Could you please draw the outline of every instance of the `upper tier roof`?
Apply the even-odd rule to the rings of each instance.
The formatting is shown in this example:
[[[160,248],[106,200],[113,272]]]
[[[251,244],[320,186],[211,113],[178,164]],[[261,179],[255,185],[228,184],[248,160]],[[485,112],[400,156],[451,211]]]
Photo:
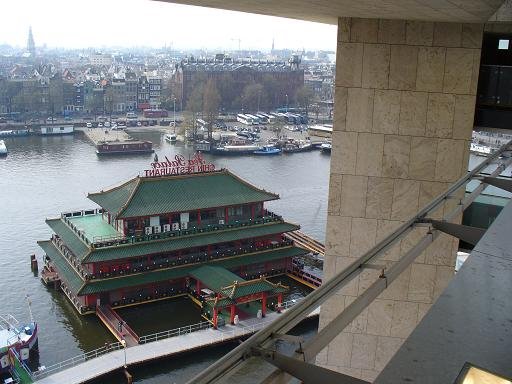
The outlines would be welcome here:
[[[154,178],[136,177],[117,187],[104,191],[89,194],[88,197],[107,211],[114,214],[119,218],[149,216],[173,212],[182,212],[200,209],[251,203],[279,199],[278,195],[257,188],[226,170],[216,172],[202,173]]]

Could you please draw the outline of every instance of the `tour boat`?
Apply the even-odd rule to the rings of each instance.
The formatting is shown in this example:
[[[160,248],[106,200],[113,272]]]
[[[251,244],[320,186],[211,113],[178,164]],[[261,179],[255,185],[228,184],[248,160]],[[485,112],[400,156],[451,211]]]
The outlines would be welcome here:
[[[228,155],[241,155],[252,154],[261,148],[257,145],[247,144],[245,145],[227,145],[220,147],[215,148],[212,152],[213,154]]]
[[[258,155],[279,155],[281,152],[281,150],[271,145],[266,145],[257,150],[254,151],[253,154]]]
[[[165,136],[164,137],[166,141],[172,143],[176,143],[177,141],[177,135],[174,133],[165,134]]]
[[[6,146],[4,140],[0,140],[0,156],[6,156],[8,153],[7,147]]]
[[[6,130],[0,131],[0,137],[8,137],[25,136],[29,135],[29,130],[27,129],[18,129],[16,130]]]
[[[0,372],[5,372],[10,369],[12,362],[12,358],[8,353],[13,353],[13,349],[17,354],[21,361],[28,361],[32,353],[37,353],[38,345],[38,337],[37,333],[38,329],[36,322],[32,321],[26,324],[21,325],[12,315],[8,315],[4,316],[0,316]]]

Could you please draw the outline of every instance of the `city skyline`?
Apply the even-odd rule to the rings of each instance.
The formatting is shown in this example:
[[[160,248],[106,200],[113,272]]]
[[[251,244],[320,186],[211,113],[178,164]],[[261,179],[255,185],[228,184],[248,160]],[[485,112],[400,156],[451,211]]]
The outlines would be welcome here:
[[[5,10],[12,15],[23,15],[16,17],[7,17],[0,26],[0,43],[20,47],[26,47],[28,31],[31,26],[37,47],[77,49],[112,47],[167,47],[178,50],[184,49],[233,50],[256,50],[270,51],[274,39],[276,49],[311,50],[336,50],[336,26],[267,16],[181,5],[146,0],[110,1],[91,0],[77,12],[77,7],[64,0],[50,0],[43,2],[32,0],[20,0],[5,6]]]

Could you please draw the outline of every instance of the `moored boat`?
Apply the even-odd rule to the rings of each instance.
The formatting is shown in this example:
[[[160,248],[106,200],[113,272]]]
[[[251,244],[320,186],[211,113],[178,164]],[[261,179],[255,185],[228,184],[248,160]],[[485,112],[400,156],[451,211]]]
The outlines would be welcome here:
[[[302,152],[309,151],[313,149],[313,147],[310,141],[298,140],[289,140],[282,148],[283,152],[289,153],[298,152]]]
[[[226,145],[219,147],[215,148],[211,153],[221,155],[240,155],[253,154],[255,151],[260,149],[260,146],[256,145],[247,144],[245,145]]]
[[[257,150],[254,151],[253,154],[258,155],[277,155],[281,154],[281,150],[271,145],[266,145]]]
[[[9,354],[14,350],[19,357],[21,361],[28,361],[32,354],[37,353],[38,345],[38,330],[37,323],[33,320],[29,323],[20,325],[20,323],[11,315],[6,315],[4,316],[0,316],[0,372],[4,372],[8,371],[13,363],[11,356]]]
[[[166,133],[164,137],[167,142],[172,143],[176,143],[177,141],[177,135],[174,133],[168,133],[167,135]]]
[[[320,150],[324,153],[331,153],[332,145],[332,143],[330,142],[325,142],[320,145]]]
[[[107,142],[101,142],[96,146],[98,155],[106,155],[129,154],[138,154],[153,153],[152,142],[148,141],[111,141]]]
[[[6,146],[4,140],[0,140],[0,156],[6,156],[8,153],[7,147]]]
[[[27,129],[18,129],[16,130],[6,130],[0,131],[0,137],[10,137],[25,136],[29,135],[29,130]]]

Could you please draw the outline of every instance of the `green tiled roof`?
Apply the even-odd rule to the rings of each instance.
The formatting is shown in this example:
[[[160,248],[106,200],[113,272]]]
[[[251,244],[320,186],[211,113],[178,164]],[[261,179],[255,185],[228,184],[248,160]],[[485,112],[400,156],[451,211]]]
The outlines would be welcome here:
[[[46,254],[51,260],[57,269],[60,277],[67,281],[71,290],[76,293],[81,289],[85,282],[75,270],[71,266],[69,263],[51,241],[41,241],[37,243],[43,250]]]
[[[55,219],[47,219],[46,222],[55,233],[63,240],[66,245],[78,258],[82,258],[86,256],[89,252],[89,248],[87,244],[70,228],[59,218]]]
[[[226,170],[217,172],[185,175],[150,178],[137,177],[118,187],[103,192],[88,194],[89,198],[108,211],[115,214],[120,218],[157,215],[162,213],[190,211],[200,209],[243,204],[255,202],[279,199],[278,195],[259,189],[243,180]]]
[[[247,238],[263,236],[297,230],[299,227],[289,223],[272,222],[264,225],[255,225],[235,228],[218,231],[206,232],[189,235],[130,244],[126,244],[110,247],[95,249],[83,258],[83,262],[87,263],[121,259],[159,253],[174,251],[188,248],[239,240]]]
[[[209,288],[216,292],[220,292],[223,288],[232,285],[235,281],[242,282],[246,282],[243,278],[222,267],[217,266],[205,265],[191,271],[190,275],[196,279],[201,281],[205,285]]]
[[[279,284],[275,284],[263,278],[249,281],[239,284],[235,284],[220,291],[222,295],[231,299],[235,299],[263,292],[280,293],[288,291],[288,287]]]
[[[79,293],[81,295],[93,294],[122,288],[142,285],[155,282],[159,282],[184,277],[190,274],[193,270],[198,268],[198,265],[188,265],[161,270],[145,272],[126,276],[99,280],[89,280]],[[220,266],[227,268],[235,268],[244,265],[248,265],[281,259],[287,257],[292,257],[305,254],[307,251],[301,248],[295,247],[287,247],[254,254],[246,254],[219,260],[214,260],[199,265],[207,265]]]

